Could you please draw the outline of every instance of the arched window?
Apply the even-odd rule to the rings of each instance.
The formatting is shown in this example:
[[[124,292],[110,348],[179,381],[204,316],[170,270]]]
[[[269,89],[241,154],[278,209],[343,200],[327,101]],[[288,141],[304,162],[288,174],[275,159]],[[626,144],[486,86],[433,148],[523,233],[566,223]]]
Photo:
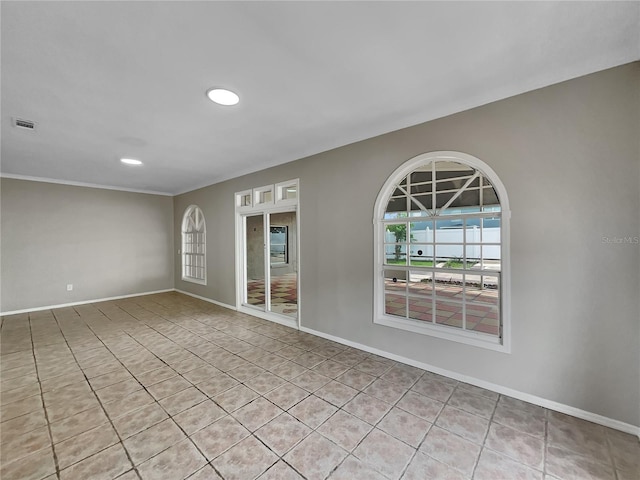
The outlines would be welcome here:
[[[376,266],[374,322],[380,324],[501,351],[509,351],[509,211],[507,195],[503,185],[490,167],[475,157],[457,152],[431,152],[411,159],[392,174],[379,193],[374,210]]]
[[[191,205],[186,210],[183,218],[182,227],[182,279],[188,281],[202,284],[206,284],[206,229],[204,216],[200,208],[195,205]]]

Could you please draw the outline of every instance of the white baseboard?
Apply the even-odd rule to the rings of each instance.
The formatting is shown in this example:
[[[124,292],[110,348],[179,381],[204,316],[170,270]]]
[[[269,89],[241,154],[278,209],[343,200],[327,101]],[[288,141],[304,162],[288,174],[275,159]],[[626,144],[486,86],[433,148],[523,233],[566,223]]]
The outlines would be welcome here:
[[[236,307],[231,305],[214,300],[206,297],[195,294],[185,291],[178,289],[172,289],[175,291],[179,293],[187,295],[216,305],[236,311],[237,309]]]
[[[607,417],[533,395],[462,374],[434,366],[375,348],[301,326],[301,331],[333,341],[409,365],[498,393],[562,413],[640,437],[640,427]]]
[[[5,316],[18,314],[52,309],[56,309],[87,304],[116,300],[140,296],[171,292],[176,290],[172,288],[170,289],[166,289],[154,291],[137,293],[111,297],[87,300],[75,302],[60,304],[36,307],[5,312],[0,312],[0,316]]]

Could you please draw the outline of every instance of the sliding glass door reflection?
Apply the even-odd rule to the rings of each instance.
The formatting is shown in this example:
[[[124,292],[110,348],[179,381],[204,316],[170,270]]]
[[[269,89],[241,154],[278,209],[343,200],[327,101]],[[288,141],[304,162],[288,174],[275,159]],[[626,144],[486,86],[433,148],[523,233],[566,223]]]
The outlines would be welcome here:
[[[275,213],[269,214],[269,233],[268,237],[269,254],[270,300],[270,311],[295,318],[298,312],[297,251],[297,232],[296,211],[291,212]]]
[[[264,254],[265,250],[264,229],[264,214],[252,215],[246,217],[245,232],[245,261],[246,269],[245,273],[246,285],[246,304],[265,310],[266,304],[265,277],[265,259]]]

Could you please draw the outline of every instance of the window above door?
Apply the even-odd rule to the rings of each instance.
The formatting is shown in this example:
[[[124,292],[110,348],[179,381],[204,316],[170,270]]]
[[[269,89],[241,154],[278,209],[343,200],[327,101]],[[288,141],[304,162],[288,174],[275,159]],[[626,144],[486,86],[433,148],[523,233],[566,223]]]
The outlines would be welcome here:
[[[290,206],[298,205],[299,193],[299,179],[295,179],[287,181],[255,188],[235,193],[235,211],[242,212],[263,211],[271,207]]]

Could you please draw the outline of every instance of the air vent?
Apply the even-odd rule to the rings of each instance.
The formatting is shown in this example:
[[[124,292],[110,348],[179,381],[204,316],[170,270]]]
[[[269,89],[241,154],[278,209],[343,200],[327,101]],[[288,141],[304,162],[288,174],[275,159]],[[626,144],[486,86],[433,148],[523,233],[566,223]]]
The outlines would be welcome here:
[[[13,118],[13,123],[16,128],[22,129],[30,131],[35,131],[36,126],[35,122],[28,120],[17,118]]]

